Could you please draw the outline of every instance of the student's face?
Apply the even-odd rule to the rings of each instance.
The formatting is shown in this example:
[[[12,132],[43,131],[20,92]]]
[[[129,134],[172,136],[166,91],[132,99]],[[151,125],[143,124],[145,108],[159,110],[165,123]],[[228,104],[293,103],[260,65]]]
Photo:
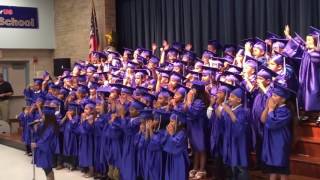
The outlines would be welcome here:
[[[278,95],[273,93],[271,97],[274,101],[276,104],[281,104],[285,102],[285,99],[283,97],[279,96]]]
[[[86,95],[85,94],[78,91],[76,93],[77,98],[82,98]]]
[[[41,86],[37,84],[34,84],[33,87],[35,91],[36,91],[40,90]]]
[[[75,111],[74,110],[70,110],[68,111],[72,117],[73,116],[75,115]]]
[[[216,52],[216,51],[215,47],[211,45],[207,45],[207,50],[211,51],[212,52]]]
[[[274,60],[270,59],[268,62],[268,68],[275,72],[277,72],[282,70],[282,65],[279,65],[274,62]]]
[[[129,110],[130,117],[134,117],[138,116],[138,110],[132,107],[130,107]]]
[[[208,63],[209,61],[209,57],[207,55],[203,55],[201,59],[203,62]]]
[[[210,75],[203,75],[202,77],[202,81],[207,82],[211,81],[210,80]]]
[[[141,84],[142,82],[142,77],[140,76],[136,76],[135,79],[135,83],[137,84]]]
[[[170,80],[169,84],[174,87],[176,87],[178,83],[179,82],[174,79],[170,78]]]
[[[110,99],[114,100],[118,98],[118,93],[115,91],[111,91],[110,95],[109,96]]]
[[[129,95],[125,93],[121,93],[121,98],[122,98],[126,100],[127,99]]]
[[[250,75],[254,74],[255,70],[254,68],[246,64],[244,66],[243,72]]]
[[[244,57],[244,56],[240,54],[236,54],[235,60],[239,62],[239,61],[242,62]]]
[[[177,92],[174,94],[174,98],[176,102],[179,102],[183,100],[183,95],[181,93]]]
[[[180,66],[174,66],[173,68],[173,72],[178,72],[178,74],[181,70]]]
[[[218,91],[216,95],[217,97],[217,99],[223,100],[225,97],[225,93],[222,91]]]
[[[162,105],[167,103],[168,98],[167,98],[163,96],[158,96],[158,100],[157,98],[158,103],[160,103]]]
[[[166,77],[161,77],[161,84],[167,84],[169,81],[170,80]]]
[[[168,59],[171,61],[173,61],[177,59],[177,55],[172,53],[168,53]]]
[[[96,111],[99,113],[103,113],[104,107],[104,105],[102,104],[97,104],[96,107]]]
[[[270,84],[270,80],[268,80],[260,76],[257,76],[257,83],[260,83],[264,85],[265,87],[269,85]]]
[[[177,121],[175,120],[170,120],[169,124],[167,125],[173,127],[175,130],[177,127]]]
[[[309,49],[314,49],[316,45],[314,44],[316,44],[314,38],[311,36],[306,36],[306,47]]]
[[[90,95],[93,95],[91,96],[96,95],[96,89],[90,89]]]
[[[85,107],[84,112],[86,114],[91,114],[92,113],[92,109],[88,107]]]
[[[237,106],[237,105],[241,104],[241,99],[236,96],[235,95],[231,93],[228,99],[229,101],[229,105],[233,106]]]
[[[202,69],[201,65],[196,65],[194,71],[197,72],[201,72],[202,70]]]
[[[262,49],[256,48],[254,46],[253,51],[253,56],[258,57],[260,57],[264,55],[264,51],[260,50]]]
[[[145,132],[146,130],[146,124],[147,123],[144,122],[140,123],[140,130],[141,132]]]

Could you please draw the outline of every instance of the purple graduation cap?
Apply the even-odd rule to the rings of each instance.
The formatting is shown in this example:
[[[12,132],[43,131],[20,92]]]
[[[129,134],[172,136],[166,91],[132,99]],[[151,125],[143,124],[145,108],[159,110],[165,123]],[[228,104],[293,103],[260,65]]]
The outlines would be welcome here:
[[[223,49],[224,49],[224,54],[227,55],[225,54],[232,56],[234,56],[236,52],[236,46],[232,44],[229,44],[225,45]]]
[[[139,64],[135,62],[131,61],[130,60],[127,64],[127,67],[130,68],[134,69],[135,68],[139,66]]]
[[[232,81],[236,84],[239,84],[243,79],[241,75],[233,72],[227,71],[226,70],[223,74],[225,75],[226,80],[228,80]]]
[[[149,74],[149,72],[145,69],[136,69],[134,70],[136,78],[137,76],[142,77],[150,75]]]
[[[69,103],[68,106],[68,111],[74,111],[77,115],[80,111],[81,107],[79,104],[73,103]]]
[[[173,92],[168,89],[164,87],[161,87],[160,94],[159,92],[158,96],[171,97],[175,96],[174,95],[174,92]]]
[[[187,51],[185,50],[182,55],[182,61],[188,61],[186,62],[194,61],[195,57],[196,59],[196,54],[195,53],[191,51]]]
[[[296,94],[297,93],[292,90],[286,87],[285,87],[281,84],[275,82],[274,84],[273,82],[273,86],[272,93],[277,95],[286,99],[288,99]]]
[[[169,78],[170,75],[172,71],[162,69],[158,68],[155,70],[160,73],[161,77],[165,77]]]
[[[272,78],[277,76],[278,74],[270,69],[266,66],[264,65],[262,65],[258,68],[260,68],[259,73],[258,71],[257,76],[264,77],[262,78],[272,80]]]
[[[95,82],[91,82],[89,86],[88,85],[89,89],[98,89],[101,85],[99,83]]]
[[[187,120],[187,117],[185,112],[178,110],[174,109],[171,114],[170,119],[170,120],[177,121],[177,124],[186,124]]]
[[[281,36],[278,35],[272,32],[268,31],[267,30],[266,39],[273,39],[274,38],[281,39]]]
[[[270,39],[272,43],[272,48],[278,48],[283,49],[289,40],[287,39],[272,38],[270,38]]]
[[[192,86],[191,89],[195,89],[200,91],[204,91],[205,89],[205,87],[206,83],[202,81],[198,80],[196,80],[192,82]]]
[[[210,40],[207,42],[209,43],[207,44],[212,46],[217,50],[221,49],[222,47],[221,43],[217,40]]]
[[[320,46],[320,41],[319,43],[320,37],[320,30],[312,26],[309,26],[309,35],[310,35],[316,39],[317,45],[316,45],[318,49]]]
[[[87,99],[84,104],[85,104],[85,108],[88,108],[86,107],[93,109],[95,108],[96,104],[93,100]]]
[[[34,83],[34,84],[39,85],[41,85],[43,81],[43,79],[41,78],[35,78],[33,79]]]
[[[145,104],[140,101],[136,99],[132,99],[134,100],[130,103],[130,108],[133,108],[139,111],[145,108]]]
[[[166,50],[166,54],[168,55],[172,55],[176,56],[180,53],[179,52],[176,48],[168,48],[170,49]]]
[[[231,91],[236,88],[236,86],[220,81],[218,81],[219,85],[218,90],[216,91],[220,92],[224,92],[226,94],[230,94]]]
[[[140,55],[141,56],[145,58],[149,58],[152,54],[152,51],[148,49],[143,49],[143,50]]]
[[[77,92],[85,94],[85,93],[89,93],[87,92],[89,91],[87,86],[80,84],[78,84],[78,87]]]
[[[171,72],[171,74],[170,79],[180,82],[184,81],[185,79],[185,77],[180,74],[176,72]]]
[[[122,85],[121,89],[121,93],[130,94],[128,95],[133,95],[133,93],[135,89],[135,88],[123,85]]]
[[[177,42],[173,42],[172,44],[172,48],[176,49],[178,52],[178,53],[183,51],[185,46],[183,43]]]
[[[50,115],[48,114],[53,115],[55,114],[55,108],[53,107],[48,106],[44,106],[42,112],[43,113],[46,115]]]
[[[132,55],[133,55],[133,50],[128,48],[123,48],[123,54]]]
[[[153,55],[152,55],[149,61],[150,62],[154,64],[158,65],[159,61],[160,61],[159,58]]]
[[[267,48],[267,44],[264,42],[265,41],[257,37],[255,39],[255,45],[254,43],[253,48],[256,48],[261,50],[262,51],[266,52]]]
[[[181,84],[178,84],[178,88],[176,92],[174,93],[179,93],[180,94],[184,97],[186,97],[186,96],[189,91],[191,89]]]
[[[239,87],[231,91],[231,95],[232,94],[239,98],[243,100],[245,95],[245,91],[241,88],[239,88]]]
[[[144,119],[145,120],[153,120],[154,116],[153,115],[153,110],[149,109],[144,109],[140,111],[140,117]]]
[[[216,55],[216,54],[208,50],[204,50],[203,54],[202,52],[202,57],[206,57],[210,59],[218,55]]]

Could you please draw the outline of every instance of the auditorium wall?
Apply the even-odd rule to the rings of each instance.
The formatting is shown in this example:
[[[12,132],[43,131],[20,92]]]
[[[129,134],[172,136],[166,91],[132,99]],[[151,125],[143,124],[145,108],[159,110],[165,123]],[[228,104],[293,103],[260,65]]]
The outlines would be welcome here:
[[[54,58],[71,58],[73,61],[79,59],[84,59],[88,57],[90,24],[91,10],[91,0],[82,1],[84,0],[55,0],[54,4],[55,8],[55,22],[56,44],[56,48],[54,52]],[[115,0],[95,0],[94,3],[95,3],[99,32],[99,36],[102,48],[105,44],[104,35],[109,32],[115,29],[116,25],[115,18],[116,13],[115,10]]]
[[[9,43],[14,44],[14,46],[5,48],[1,45],[0,50],[0,72],[3,72],[1,64],[9,63],[24,62],[28,70],[28,83],[31,83],[33,77],[38,76],[45,70],[53,74],[53,58],[71,58],[73,62],[78,59],[84,59],[88,56],[90,23],[91,11],[91,0],[45,0],[41,1],[33,0],[28,1],[20,0],[1,1],[0,5],[7,5],[33,7],[39,7],[38,3],[45,7],[44,3],[48,3],[46,13],[48,14],[42,15],[39,11],[39,19],[48,18],[52,18],[54,23],[52,27],[45,27],[47,28],[52,28],[53,36],[51,43],[53,43],[52,47],[48,46],[43,46],[43,48],[32,46],[29,49],[16,39],[16,35],[21,37],[31,35],[26,32],[31,30],[20,29],[21,32],[25,31],[25,34],[13,34],[12,39],[13,42],[10,42],[2,36],[0,36],[0,44]],[[116,25],[115,18],[115,0],[94,0],[96,9],[101,46],[103,48],[105,44],[104,35],[108,32],[115,30]],[[24,104],[21,88],[17,89],[15,95],[10,102],[10,118],[14,118]],[[20,82],[21,76],[10,75],[9,79],[11,83]],[[42,40],[36,39],[25,41],[24,42],[28,44],[35,43]],[[13,33],[17,29],[11,29]],[[51,36],[50,31],[46,35]],[[48,39],[45,42],[50,43]],[[40,29],[41,27],[41,19],[40,22]]]

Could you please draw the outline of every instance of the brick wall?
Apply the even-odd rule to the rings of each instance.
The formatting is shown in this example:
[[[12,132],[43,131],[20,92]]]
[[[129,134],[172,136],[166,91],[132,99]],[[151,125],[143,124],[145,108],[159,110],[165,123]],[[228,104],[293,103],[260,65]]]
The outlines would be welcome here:
[[[91,13],[91,0],[55,0],[55,18],[56,48],[54,52],[54,58],[62,58],[67,57],[72,59],[73,61],[79,59],[84,59],[88,56],[89,40],[90,21]],[[115,30],[116,24],[115,18],[116,14],[115,9],[115,0],[94,0],[95,5],[96,9],[99,32],[100,40],[102,47],[105,45],[104,34],[113,30]]]

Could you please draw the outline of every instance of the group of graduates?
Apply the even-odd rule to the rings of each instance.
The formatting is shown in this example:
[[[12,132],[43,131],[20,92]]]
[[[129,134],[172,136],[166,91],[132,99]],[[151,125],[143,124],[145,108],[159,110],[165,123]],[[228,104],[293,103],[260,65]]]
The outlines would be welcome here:
[[[204,179],[207,175],[206,169],[207,159],[212,158],[215,164],[214,175],[216,179],[248,179],[249,153],[255,151],[257,160],[256,167],[270,174],[270,179],[286,179],[290,173],[289,159],[292,135],[291,124],[299,109],[307,111],[320,111],[320,99],[320,55],[318,47],[320,31],[312,26],[305,42],[298,34],[291,38],[289,27],[285,27],[285,38],[272,33],[267,33],[267,39],[252,38],[241,41],[239,46],[229,45],[222,46],[217,40],[211,40],[199,59],[192,50],[192,45],[174,42],[170,46],[165,40],[160,50],[160,57],[155,56],[157,47],[153,45],[151,50],[140,48],[133,50],[124,47],[122,54],[114,50],[107,50],[100,52],[92,52],[90,60],[76,62],[72,69],[64,69],[62,76],[52,77],[46,71],[41,78],[34,78],[34,84],[24,90],[26,105],[18,118],[23,126],[23,138],[28,154],[34,149],[34,164],[44,169],[48,179],[54,179],[52,168],[60,169],[67,168],[74,170],[80,167],[86,178],[104,178],[130,180],[142,179],[149,180],[162,180]],[[291,100],[296,106],[287,106]]]

